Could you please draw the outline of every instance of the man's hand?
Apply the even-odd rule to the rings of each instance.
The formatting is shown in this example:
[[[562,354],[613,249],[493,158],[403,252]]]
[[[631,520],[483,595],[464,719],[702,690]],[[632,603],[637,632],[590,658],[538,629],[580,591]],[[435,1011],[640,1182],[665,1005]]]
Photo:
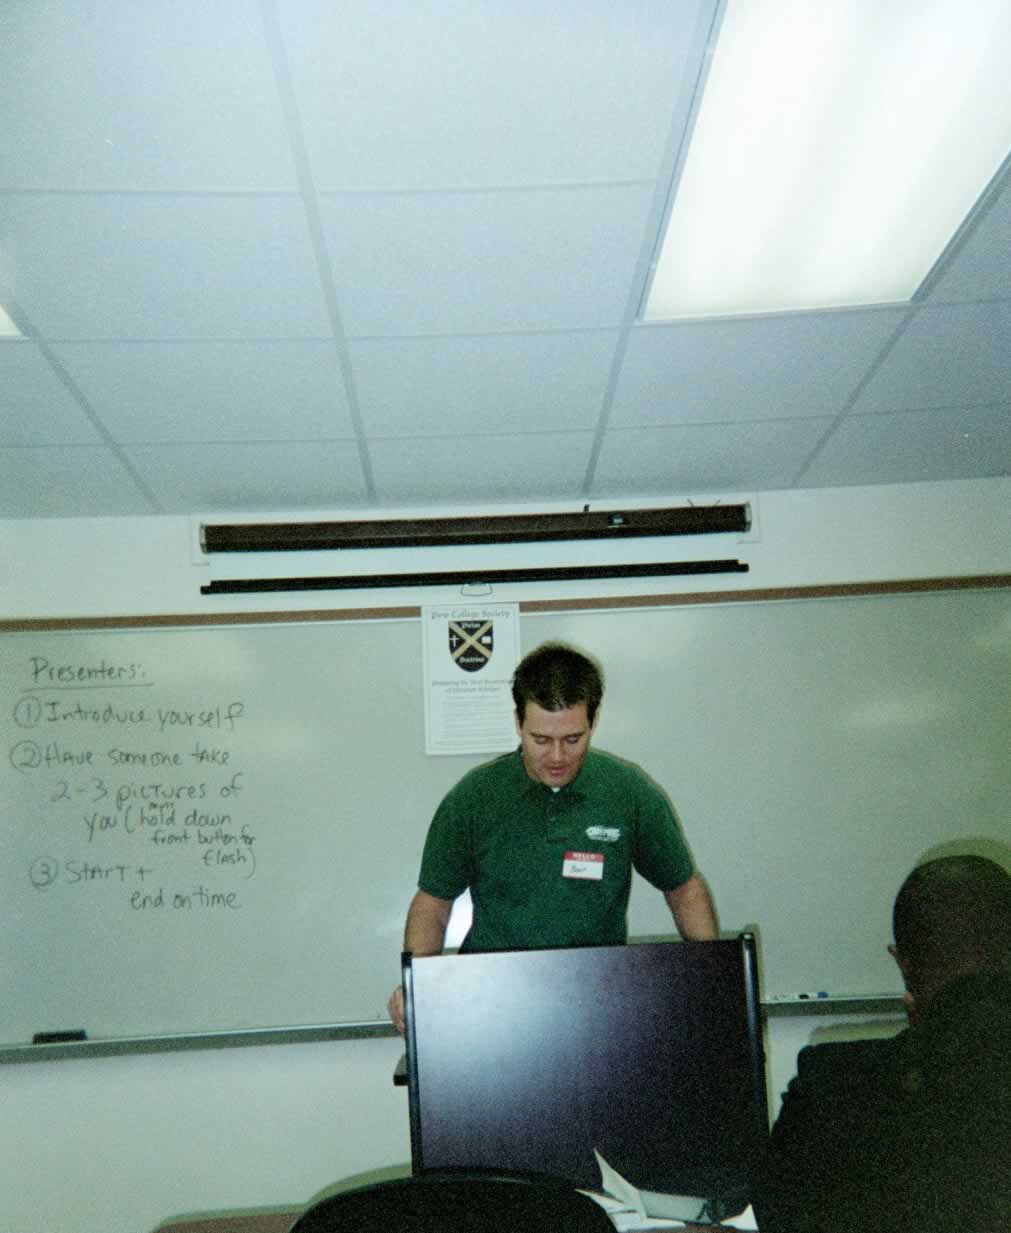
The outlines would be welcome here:
[[[403,986],[397,986],[390,996],[387,1007],[391,1019],[402,1036],[406,1034]]]
[[[441,899],[420,890],[414,896],[408,911],[403,950],[414,955],[425,956],[441,953],[453,901]],[[402,1036],[406,1031],[403,987],[399,985],[390,996],[388,1003],[388,1014]]]

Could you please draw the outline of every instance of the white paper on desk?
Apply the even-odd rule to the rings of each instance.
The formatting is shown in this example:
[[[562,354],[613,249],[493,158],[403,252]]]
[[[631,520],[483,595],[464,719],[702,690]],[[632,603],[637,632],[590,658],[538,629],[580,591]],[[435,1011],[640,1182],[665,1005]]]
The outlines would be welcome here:
[[[602,1190],[621,1202],[626,1208],[643,1219],[646,1214],[639,1191],[611,1167],[595,1148],[594,1155],[601,1173],[602,1185]]]
[[[639,1215],[620,1200],[598,1190],[584,1190],[580,1191],[589,1197],[605,1211],[617,1231],[632,1230],[641,1227]]]
[[[594,1148],[594,1155],[601,1172],[603,1190],[618,1199],[644,1222],[647,1218],[680,1221],[709,1221],[706,1212],[706,1200],[698,1197],[667,1194],[638,1189],[620,1174]]]
[[[723,1222],[730,1228],[741,1230],[754,1231],[758,1230],[757,1221],[750,1203],[745,1210],[731,1220]]]
[[[668,1222],[701,1221],[708,1224],[712,1222],[705,1213],[705,1201],[698,1197],[674,1195],[648,1191],[641,1191],[616,1171],[595,1149],[594,1155],[601,1172],[602,1189],[620,1203],[621,1209],[609,1211],[617,1230],[662,1227]],[[729,1229],[757,1231],[758,1227],[751,1204],[732,1220],[721,1222]]]

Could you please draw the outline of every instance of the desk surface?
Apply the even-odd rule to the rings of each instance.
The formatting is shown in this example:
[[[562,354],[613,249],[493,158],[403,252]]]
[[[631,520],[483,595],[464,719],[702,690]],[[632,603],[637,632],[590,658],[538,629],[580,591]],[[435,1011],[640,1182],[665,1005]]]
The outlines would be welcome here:
[[[169,1220],[158,1226],[154,1233],[287,1233],[296,1219],[304,1209],[298,1207],[265,1211],[261,1209],[248,1212],[223,1215],[206,1214],[201,1216]],[[728,1233],[728,1226],[691,1225],[692,1233]],[[657,1227],[677,1228],[677,1225],[662,1225]]]
[[[255,1209],[245,1213],[240,1212],[220,1215],[208,1214],[169,1220],[158,1226],[154,1233],[286,1233],[305,1208],[301,1207],[288,1207],[270,1210]]]

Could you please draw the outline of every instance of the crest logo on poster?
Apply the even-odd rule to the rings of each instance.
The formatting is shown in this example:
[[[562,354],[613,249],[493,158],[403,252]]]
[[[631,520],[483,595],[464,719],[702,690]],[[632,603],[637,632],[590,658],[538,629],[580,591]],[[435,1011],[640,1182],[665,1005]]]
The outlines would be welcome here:
[[[477,672],[484,668],[492,657],[494,638],[493,621],[471,620],[449,621],[448,629],[449,652],[453,661],[462,671]]]

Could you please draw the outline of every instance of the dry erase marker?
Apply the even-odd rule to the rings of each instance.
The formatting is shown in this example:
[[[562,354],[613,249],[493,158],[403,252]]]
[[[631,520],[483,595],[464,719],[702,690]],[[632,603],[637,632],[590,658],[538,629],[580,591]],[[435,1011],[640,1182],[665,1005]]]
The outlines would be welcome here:
[[[816,1000],[826,1000],[830,998],[830,994],[826,991],[813,991],[806,992],[783,994],[773,994],[768,999],[768,1003],[791,1004],[799,1001]]]

